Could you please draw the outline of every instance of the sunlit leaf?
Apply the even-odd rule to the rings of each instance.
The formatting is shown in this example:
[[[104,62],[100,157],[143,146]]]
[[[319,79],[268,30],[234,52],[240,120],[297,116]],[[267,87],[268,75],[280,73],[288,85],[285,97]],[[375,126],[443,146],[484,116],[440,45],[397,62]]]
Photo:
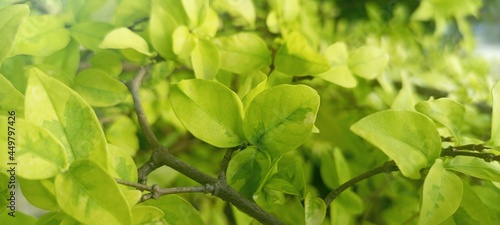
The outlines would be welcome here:
[[[222,84],[212,81],[197,79],[193,80],[184,80],[171,87],[170,99],[176,115],[188,130],[196,137],[208,143],[218,147],[233,147],[241,144],[244,140],[242,128],[243,112],[243,107],[241,102],[236,94]]]
[[[112,106],[122,102],[125,100],[129,93],[127,87],[123,83],[107,74],[101,70],[95,69],[85,69],[78,73],[74,80],[74,84],[73,89],[81,95],[85,99],[87,103],[93,106],[103,107],[108,106]]]
[[[4,154],[0,157],[0,161],[3,162],[1,167],[7,170],[9,169],[8,161],[24,162],[20,163],[16,172],[18,176],[28,179],[46,179],[54,176],[64,171],[68,165],[66,151],[60,142],[47,130],[22,119],[18,118],[12,128],[13,135],[8,135],[7,129],[1,132],[0,142],[4,146],[15,146],[15,157],[11,158],[7,158],[10,154]],[[7,121],[12,121],[5,117],[0,115],[0,124],[7,128]],[[9,141],[13,142],[14,144],[8,144]],[[10,140],[6,137],[13,137]]]
[[[325,80],[332,83],[348,88],[352,88],[357,85],[357,81],[351,73],[347,64],[348,54],[346,44],[341,42],[336,43],[331,45],[323,52],[323,55],[329,63],[330,67],[328,71],[314,75]]]
[[[261,185],[261,183],[271,167],[271,161],[270,157],[267,153],[260,151],[253,147],[248,147],[235,155],[231,160],[228,167],[227,172],[227,180],[228,184],[238,191],[244,196],[251,199],[254,194],[258,190]]]
[[[220,37],[213,40],[214,44],[218,47],[220,56],[220,68],[227,71],[241,74],[248,73],[258,70],[270,64],[271,60],[271,55],[264,41],[258,36],[251,33],[242,32],[233,35]]]
[[[131,182],[135,182],[138,180],[137,167],[133,159],[125,151],[114,145],[108,144],[108,158],[110,173],[113,177]],[[127,189],[134,189],[129,187],[124,188]]]
[[[465,113],[465,107],[459,103],[450,99],[444,98],[440,98],[442,99],[432,100],[420,102],[415,105],[415,109],[420,112],[426,115],[435,121],[443,125],[451,131],[453,135],[456,139],[456,145],[460,145],[461,136],[460,133],[460,128],[463,122]]]
[[[415,179],[420,178],[419,170],[430,164],[440,155],[441,149],[441,142],[439,134],[433,122],[425,116],[417,112],[398,110],[386,110],[369,115],[351,126],[351,130],[358,135],[362,137],[380,149],[389,157],[395,161],[404,176]]]
[[[0,90],[0,115],[8,115],[9,110],[10,111],[16,111],[17,114],[22,115],[24,114],[24,105],[22,104],[18,104],[24,102],[24,97],[19,91],[15,89],[11,83],[1,74],[0,75],[0,86],[2,87]]]
[[[80,222],[85,224],[122,225],[132,224],[131,212],[128,204],[114,179],[110,176],[99,166],[92,161],[88,160],[76,160],[71,165],[69,169],[66,173],[57,176],[55,182],[56,198],[58,203],[63,211]]]
[[[68,43],[66,47],[60,50],[45,58],[44,63],[50,65],[55,66],[59,69],[65,72],[69,78],[73,78],[77,71],[80,63],[80,57],[79,44],[73,40]]]
[[[53,211],[60,211],[60,207],[56,200],[55,193],[54,178],[49,179],[37,180],[29,180],[21,178],[20,177],[19,182],[23,194],[26,198],[33,206],[43,209]]]
[[[146,41],[140,36],[127,28],[121,27],[123,28],[118,28],[108,33],[98,47],[104,49],[133,49],[147,56],[151,56],[153,54],[149,51],[149,47]]]
[[[349,56],[348,62],[349,68],[353,74],[357,75],[366,79],[373,79],[381,73],[383,72],[387,65],[389,60],[389,55],[382,50],[376,47],[370,46],[364,46],[351,52]]]
[[[463,182],[463,196],[459,207],[454,214],[442,223],[440,225],[491,225],[490,215],[488,214],[488,210],[485,205],[471,187],[467,183]]]
[[[495,146],[500,146],[500,81],[494,85],[494,86],[492,90],[493,101],[493,105],[491,129],[491,137],[488,143]]]
[[[108,23],[100,22],[83,22],[75,25],[70,28],[71,36],[76,40],[83,46],[94,51],[100,50],[99,45],[104,39],[108,33],[114,29],[114,26]]]
[[[2,34],[0,37],[0,66],[3,60],[8,56],[11,50],[13,45],[20,26],[24,23],[30,11],[27,5],[18,4],[0,8],[0,33]]]
[[[297,32],[293,32],[286,38],[286,42],[281,46],[276,54],[274,63],[277,70],[289,75],[297,76],[312,75],[322,73],[328,71],[330,67],[326,59],[308,44],[306,39],[301,34]]]
[[[39,56],[46,56],[50,55],[66,46],[70,40],[70,36],[68,30],[66,30],[62,21],[54,15],[33,16],[33,15],[27,18],[26,22],[22,24],[15,39],[14,45],[10,54],[12,56],[21,54],[25,54]]]
[[[160,224],[164,224],[164,220],[163,219],[164,215],[163,211],[158,208],[153,206],[137,205],[132,208],[132,214],[133,224],[135,225]]]
[[[491,162],[487,162],[482,159],[473,157],[463,156],[457,156],[452,159],[447,160],[444,165],[447,169],[456,171],[475,177],[482,179],[500,182],[500,166],[499,162],[495,161]]]
[[[219,53],[218,50],[212,42],[201,38],[196,46],[193,51],[191,55],[191,61],[196,77],[199,78],[211,80],[214,79],[219,69],[220,65]]]
[[[106,142],[102,129],[92,108],[75,92],[60,82],[47,76],[37,69],[34,68],[29,71],[30,77],[25,97],[25,118],[31,122],[48,130],[62,143],[68,154],[68,160],[71,162],[76,159],[90,159],[96,162],[103,167],[107,167]],[[85,131],[85,138],[81,137]]]
[[[94,68],[102,70],[112,77],[118,78],[118,77],[122,71],[123,66],[121,61],[119,55],[111,51],[103,50],[105,51],[102,50],[98,52],[91,58],[90,62],[93,68]]]
[[[190,33],[189,29],[185,26],[178,26],[173,33],[173,52],[179,57],[177,58],[183,59],[189,57],[191,53],[196,46],[196,44],[195,37]]]
[[[243,126],[244,132],[249,142],[255,145],[258,149],[267,151],[272,155],[281,154],[299,147],[311,133],[319,106],[319,97],[315,90],[307,86],[301,85],[279,85],[263,91],[255,97],[246,110]]]

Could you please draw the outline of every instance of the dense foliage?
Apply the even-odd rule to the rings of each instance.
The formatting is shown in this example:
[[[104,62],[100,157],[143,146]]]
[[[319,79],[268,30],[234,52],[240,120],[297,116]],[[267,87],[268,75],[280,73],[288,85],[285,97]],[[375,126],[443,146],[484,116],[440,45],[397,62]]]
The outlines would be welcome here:
[[[238,224],[289,224],[293,225],[348,224],[500,224],[500,164],[500,85],[495,85],[488,62],[473,54],[475,44],[469,20],[479,14],[482,0],[363,1],[289,0],[73,0],[33,1],[14,3],[0,0],[0,164],[1,220],[13,224]],[[38,218],[24,213],[16,204],[19,195],[14,187],[18,185],[29,202],[36,207],[49,211]]]

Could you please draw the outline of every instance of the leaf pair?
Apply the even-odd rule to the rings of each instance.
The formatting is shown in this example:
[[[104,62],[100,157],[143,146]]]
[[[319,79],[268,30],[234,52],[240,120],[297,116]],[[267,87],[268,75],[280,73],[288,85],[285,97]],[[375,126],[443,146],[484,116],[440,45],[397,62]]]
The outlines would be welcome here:
[[[213,81],[195,79],[182,81],[172,87],[170,97],[173,108],[177,116],[189,131],[198,138],[217,147],[232,147],[240,145],[247,141],[254,145],[260,150],[268,151],[272,155],[282,154],[299,146],[307,137],[312,130],[319,105],[319,96],[312,88],[302,85],[279,85],[263,91],[255,97],[248,107],[245,112],[241,101],[235,93],[223,85]]]

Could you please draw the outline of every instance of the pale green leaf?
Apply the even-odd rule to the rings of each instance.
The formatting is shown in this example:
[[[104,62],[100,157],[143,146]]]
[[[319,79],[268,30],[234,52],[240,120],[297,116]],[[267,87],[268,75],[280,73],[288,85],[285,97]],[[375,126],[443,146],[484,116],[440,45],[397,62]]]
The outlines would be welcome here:
[[[287,194],[296,195],[300,196],[301,199],[305,197],[305,192],[306,186],[304,172],[303,167],[300,161],[296,159],[292,158],[286,158],[279,161],[278,168],[278,172],[273,174],[273,175],[266,184],[266,188],[271,189],[282,192]]]
[[[129,26],[140,20],[149,16],[151,9],[151,5],[150,1],[123,0],[121,0],[116,7],[116,9],[113,20],[114,24],[118,26]]]
[[[13,45],[20,26],[24,23],[30,11],[28,6],[19,4],[17,5],[13,5],[5,7],[0,9],[0,33],[3,35],[0,35],[0,66],[3,60],[8,56],[11,50]]]
[[[272,155],[281,154],[299,147],[306,139],[312,131],[319,105],[319,96],[314,89],[303,85],[279,85],[263,91],[255,97],[246,110],[245,118],[243,124],[243,128],[245,135],[250,143],[254,144],[258,149],[267,151]]]
[[[220,37],[213,40],[214,44],[218,47],[220,56],[220,68],[227,71],[241,74],[250,73],[261,69],[267,66],[271,63],[271,55],[264,41],[258,36],[251,33],[242,32],[229,36]]]
[[[495,161],[491,162],[487,162],[482,159],[473,157],[463,156],[457,156],[451,159],[450,159],[445,162],[445,168],[456,171],[475,177],[482,179],[500,182],[500,166],[499,162]]]
[[[202,24],[206,17],[209,6],[209,1],[207,0],[182,0],[182,4],[188,17],[190,22],[189,26],[192,28],[197,27],[201,24]]]
[[[467,183],[463,182],[463,196],[459,207],[454,214],[442,223],[440,225],[491,225],[490,215],[488,213],[488,209],[471,187]]]
[[[16,111],[16,114],[23,115],[24,113],[24,105],[21,103],[24,103],[24,96],[16,89],[14,87],[1,73],[0,75],[0,86],[2,87],[0,90],[0,115],[8,115],[8,111]]]
[[[63,211],[80,222],[85,224],[106,225],[127,225],[132,224],[131,212],[129,206],[116,181],[110,176],[99,166],[92,161],[88,160],[75,160],[71,165],[69,169],[66,173],[57,176],[55,182],[56,198],[58,203]]]
[[[24,179],[20,177],[19,180],[19,185],[23,193],[26,198],[32,205],[42,209],[53,211],[60,211],[60,208],[56,200],[55,195],[54,178],[49,179],[39,180],[30,180]]]
[[[105,133],[107,141],[111,144],[115,145],[119,147],[126,152],[129,156],[134,156],[139,148],[139,139],[136,134],[137,130],[137,126],[130,117],[124,115],[120,115],[108,125],[105,129]]]
[[[434,123],[427,117],[417,112],[400,110],[386,110],[369,115],[351,126],[351,130],[371,143],[383,151],[387,156],[395,161],[404,176],[414,179],[420,178],[420,170],[433,162],[440,155],[441,147],[441,141],[440,136]]]
[[[276,54],[274,64],[277,70],[289,75],[298,76],[312,75],[322,73],[328,71],[330,67],[326,59],[308,44],[306,38],[297,32],[293,32],[286,38],[286,42],[279,48]]]
[[[14,45],[11,52],[11,56],[22,54],[25,54],[39,56],[47,56],[66,47],[70,40],[70,36],[68,30],[65,29],[64,24],[60,19],[53,15],[43,15],[39,16],[29,16],[24,24],[22,24],[15,39]]]
[[[132,208],[132,212],[133,224],[136,225],[156,225],[167,224],[163,222],[162,223],[164,215],[163,211],[158,208],[153,206],[137,205]]]
[[[416,103],[417,103],[418,99],[413,89],[413,85],[407,73],[402,73],[401,76],[402,87],[392,102],[391,107],[391,109],[395,109],[408,110],[413,111]]]
[[[9,215],[8,213],[4,213],[0,214],[0,222],[1,220],[3,224],[22,225],[35,225],[36,221],[37,223],[37,218],[34,217],[30,215],[24,213],[20,211],[16,210],[14,214],[13,213],[14,216]]]
[[[335,199],[333,203],[334,203],[335,207],[342,208],[342,210],[350,214],[354,214],[354,215],[363,213],[364,207],[364,203],[362,198],[352,190],[348,189],[343,192]],[[341,174],[341,171],[337,172]]]
[[[66,73],[68,77],[73,78],[79,68],[80,60],[80,52],[79,48],[80,46],[75,40],[71,40],[66,47],[60,50],[45,58],[44,63],[54,66]]]
[[[237,16],[241,18],[245,21],[245,26],[247,23],[250,27],[254,27],[255,23],[256,16],[255,7],[252,1],[253,0],[223,0],[216,3],[220,4],[221,9],[222,8],[226,11],[235,16]]]
[[[216,11],[211,8],[208,8],[206,17],[202,24],[198,27],[192,31],[197,37],[202,38],[210,38],[215,36],[219,27],[219,17]]]
[[[463,185],[461,180],[454,174],[444,169],[442,159],[437,159],[431,168],[424,182],[422,202],[418,223],[419,225],[438,224],[442,222],[452,215],[459,207],[462,200],[463,192]]]
[[[179,59],[184,59],[190,56],[191,53],[196,46],[196,40],[194,36],[190,33],[189,29],[185,26],[179,26],[174,30],[173,35],[173,50],[174,54],[176,54]]]
[[[99,45],[98,47],[104,49],[133,49],[147,56],[152,56],[153,54],[149,51],[149,47],[146,41],[140,36],[129,29],[124,27],[122,27],[113,30],[106,35],[104,39]]]
[[[99,45],[104,39],[108,33],[114,29],[114,26],[108,23],[100,22],[83,22],[75,25],[70,28],[71,36],[76,40],[83,46],[93,51],[97,51],[100,50]]]
[[[1,198],[0,201],[0,213],[3,214],[7,208],[7,207],[10,203],[10,200],[6,198]],[[10,195],[10,190],[9,185],[2,185],[4,186],[0,186],[0,195],[2,196],[6,196]],[[5,183],[3,184],[8,184],[10,179],[10,173],[8,176],[7,174],[2,172],[1,174],[0,172],[0,182]]]
[[[118,54],[114,53],[110,50],[102,50],[98,52],[91,58],[90,62],[93,68],[99,69],[105,72],[112,77],[117,78],[118,78],[120,74],[122,71],[122,63]]]
[[[183,25],[187,26],[189,22],[185,11],[182,5],[182,1],[176,0],[152,0],[151,13],[149,24],[149,33],[152,44],[154,48],[159,54],[165,58],[170,59],[176,59],[176,56],[173,51],[173,34],[175,30],[178,26]]]
[[[259,191],[261,184],[271,167],[271,158],[267,153],[260,151],[253,147],[248,147],[235,155],[229,163],[227,170],[227,180],[228,184],[243,195],[249,199],[251,199],[255,192]]]
[[[445,98],[441,98],[441,99],[419,102],[415,105],[415,109],[420,112],[426,115],[435,121],[443,125],[451,131],[456,140],[456,145],[460,145],[461,137],[460,132],[460,128],[463,122],[465,113],[465,107],[461,104],[457,102],[450,99]]]
[[[75,92],[60,82],[47,76],[47,75],[35,68],[29,70],[30,77],[25,97],[25,118],[37,125],[43,127],[49,131],[62,143],[68,154],[68,160],[71,162],[76,159],[89,159],[93,160],[103,167],[107,167],[106,146],[106,141],[100,124],[92,108]]]
[[[204,39],[200,39],[198,43],[194,49],[191,55],[191,63],[192,63],[196,78],[202,79],[206,79],[210,80],[214,79],[219,69],[220,65],[219,53],[218,50],[212,42]]]
[[[68,164],[66,151],[62,145],[50,132],[43,128],[17,117],[16,121],[3,116],[0,116],[0,124],[6,128],[9,126],[14,128],[8,130],[13,133],[8,134],[7,129],[0,131],[0,143],[4,146],[15,146],[15,158],[12,158],[17,162],[24,162],[19,164],[16,173],[19,176],[28,179],[46,179],[57,175],[65,170]],[[5,169],[9,169],[7,162],[14,161],[3,157],[8,157],[10,154],[3,154],[0,158],[3,163],[0,165]],[[16,125],[12,126],[6,122],[14,121]],[[8,144],[10,140],[13,145]],[[9,140],[7,137],[14,138]]]
[[[310,193],[308,193],[304,201],[305,209],[305,224],[308,225],[321,225],[326,215],[326,206],[324,201],[320,198],[316,197],[312,197]]]
[[[491,92],[492,92],[493,100],[493,105],[491,129],[491,137],[487,144],[490,144],[496,146],[500,146],[500,81],[498,81],[494,86]]]
[[[357,85],[357,81],[351,73],[347,65],[348,54],[346,44],[342,42],[338,42],[331,45],[323,52],[323,55],[329,63],[330,67],[329,71],[314,75],[329,82],[348,88],[352,88]]]
[[[386,52],[379,48],[371,46],[364,46],[351,52],[349,56],[348,61],[349,69],[356,75],[366,79],[373,79],[377,76],[383,72],[387,65],[389,60],[389,56]]]
[[[36,225],[51,225],[52,223],[56,224],[61,225],[63,220],[67,217],[68,217],[65,213],[61,212],[49,212],[43,215],[37,220]]]
[[[75,78],[74,81],[73,89],[81,95],[86,101],[90,105],[99,107],[112,106],[122,102],[125,100],[129,93],[127,87],[123,83],[116,79],[110,76],[101,70],[92,68],[80,71]]]
[[[114,145],[108,144],[108,156],[109,168],[110,168],[109,172],[112,177],[131,182],[137,182],[138,178],[137,167],[133,159],[125,151]],[[126,189],[135,189],[135,188],[124,186],[120,186]]]
[[[155,206],[165,213],[163,217],[168,224],[178,224],[201,225],[205,225],[197,209],[196,209],[188,202],[182,198],[177,195],[171,195],[164,196],[154,201],[147,201],[141,204],[152,206]]]
[[[193,80],[184,80],[175,85],[171,89],[170,98],[174,112],[187,129],[196,137],[212,145],[219,147],[233,147],[242,143],[244,139],[242,128],[243,112],[243,107],[241,102],[236,94],[228,88],[217,82],[199,79]]]

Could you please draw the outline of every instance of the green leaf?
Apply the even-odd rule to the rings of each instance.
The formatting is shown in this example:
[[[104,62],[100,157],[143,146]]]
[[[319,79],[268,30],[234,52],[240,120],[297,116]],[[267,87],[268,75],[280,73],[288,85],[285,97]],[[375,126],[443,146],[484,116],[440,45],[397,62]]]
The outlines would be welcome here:
[[[290,158],[285,158],[280,161],[278,168],[278,172],[273,175],[266,185],[266,188],[271,189],[292,195],[297,195],[301,197],[301,199],[305,197],[305,187],[306,185],[304,175],[303,167],[300,161],[296,159]]]
[[[467,183],[463,182],[463,196],[459,207],[453,215],[446,220],[441,225],[487,225],[491,225],[490,216],[488,213],[488,209],[471,187]]]
[[[176,56],[173,51],[173,34],[175,30],[178,26],[183,25],[187,26],[189,22],[187,21],[189,20],[183,7],[181,1],[177,0],[153,0],[152,3],[150,20],[149,25],[149,33],[153,47],[159,54],[165,58],[170,59],[176,59]]]
[[[308,193],[304,201],[305,209],[305,224],[308,225],[321,225],[323,222],[325,218],[326,214],[326,207],[325,203],[322,198],[315,197],[311,197],[311,193]]]
[[[194,49],[191,55],[191,63],[192,63],[196,78],[200,79],[204,79],[213,80],[218,72],[220,65],[219,53],[217,47],[210,41],[204,39],[200,39],[198,43]]]
[[[245,118],[243,122],[243,128],[245,135],[250,143],[254,144],[259,150],[263,150],[268,152],[272,155],[281,154],[299,147],[306,139],[312,131],[319,105],[319,96],[314,89],[304,85],[279,85],[263,91],[255,97],[246,110]]]
[[[44,63],[54,66],[66,73],[68,77],[73,78],[77,71],[80,63],[80,53],[79,49],[80,45],[76,41],[72,40],[66,47],[60,50],[45,58]]]
[[[182,0],[182,4],[188,17],[190,22],[189,26],[192,28],[197,27],[201,24],[202,24],[206,17],[207,12],[209,7],[209,1],[207,0]]]
[[[46,179],[54,176],[60,173],[67,168],[68,164],[66,151],[62,145],[50,132],[43,128],[30,123],[18,117],[15,121],[14,131],[9,129],[9,131],[13,132],[13,135],[7,135],[7,129],[1,132],[0,143],[4,146],[12,146],[7,142],[12,141],[16,147],[15,152],[15,162],[30,162],[28,163],[20,163],[16,171],[18,176],[28,179]],[[5,169],[9,169],[7,162],[13,161],[7,158],[10,154],[0,155],[1,167]],[[7,121],[12,121],[5,117],[0,115],[0,124],[7,128],[8,126]],[[13,137],[13,140],[8,140],[7,137]]]
[[[83,22],[75,25],[70,28],[71,36],[76,40],[83,46],[93,51],[97,51],[100,50],[99,45],[104,39],[108,33],[114,29],[114,26],[108,23],[100,22]]]
[[[335,206],[350,214],[354,214],[354,215],[363,213],[364,207],[364,203],[362,198],[352,190],[348,189],[343,192],[334,200]],[[339,174],[342,171],[338,171]]]
[[[7,208],[7,207],[10,203],[10,200],[6,198],[1,198],[0,201],[0,213],[3,214]],[[1,186],[0,187],[0,196],[6,196],[10,195],[10,190],[9,185],[3,185]],[[1,172],[0,175],[0,182],[2,182],[4,184],[8,184],[10,179],[10,174],[8,175],[3,172]]]
[[[232,15],[237,16],[242,18],[246,24],[244,25],[248,24],[251,28],[255,26],[255,22],[256,16],[255,7],[252,1],[253,0],[223,0],[225,1],[221,1],[217,2],[217,3],[223,10],[228,12]]]
[[[151,5],[150,1],[123,0],[121,0],[117,5],[113,20],[114,24],[118,26],[128,26],[135,23],[136,21],[140,21],[141,19],[146,18],[150,15]]]
[[[34,225],[37,221],[38,220],[34,217],[30,215],[28,215],[20,211],[16,211],[15,213],[15,217],[11,216],[7,213],[4,213],[0,214],[0,222],[1,220],[3,224],[21,225]]]
[[[492,90],[493,101],[492,108],[493,106],[492,114],[491,133],[491,137],[487,144],[490,144],[496,146],[500,146],[500,81],[498,81],[494,86]]]
[[[146,41],[140,36],[129,29],[124,27],[122,27],[113,30],[106,35],[103,41],[99,44],[99,48],[106,49],[133,49],[143,54],[149,56],[154,55],[149,51],[149,47]]]
[[[36,221],[36,225],[50,225],[54,224],[65,225],[69,225],[63,223],[64,219],[68,217],[67,215],[62,212],[48,212],[42,216]]]
[[[154,201],[147,201],[141,204],[157,207],[165,213],[163,217],[167,222],[167,224],[178,224],[201,225],[205,225],[199,213],[192,205],[182,198],[177,195],[172,194],[164,196]]]
[[[348,63],[350,69],[354,74],[366,79],[373,79],[377,76],[383,72],[387,65],[389,60],[389,56],[386,52],[379,48],[371,46],[364,46],[351,52],[349,56]]]
[[[326,59],[330,65],[330,69],[325,72],[314,75],[329,82],[348,88],[352,88],[357,85],[357,81],[349,69],[347,65],[348,54],[346,44],[342,42],[338,42],[331,45],[323,52],[323,55]]]
[[[212,81],[197,79],[192,80],[184,80],[172,86],[170,96],[171,103],[176,115],[188,130],[196,137],[212,145],[219,147],[233,147],[242,143],[244,139],[242,128],[243,112],[243,107],[241,102],[236,94],[222,84]]]
[[[482,179],[500,182],[500,166],[499,162],[495,161],[491,162],[486,162],[479,158],[463,156],[457,156],[451,159],[450,159],[445,162],[445,168],[456,171],[475,177]]]
[[[106,140],[111,144],[115,145],[119,147],[126,152],[129,156],[134,156],[139,148],[139,140],[136,133],[137,131],[137,125],[129,117],[122,115],[116,118],[105,130]]]
[[[271,55],[264,41],[258,36],[254,34],[245,32],[243,32],[228,36],[220,37],[213,40],[214,44],[218,47],[220,56],[220,68],[227,71],[240,74],[250,73],[261,69],[267,66],[271,63]]]
[[[103,71],[98,69],[91,69],[93,68],[80,71],[77,75],[74,80],[74,84],[73,89],[81,95],[86,101],[89,105],[94,106],[101,107],[112,106],[122,102],[126,99],[129,93],[127,87],[123,83],[107,74]]]
[[[0,66],[4,59],[8,57],[13,45],[20,26],[24,23],[30,12],[29,7],[26,5],[16,4],[18,5],[13,5],[0,8],[0,33],[2,34],[0,37]]]
[[[20,27],[17,35],[10,55],[12,56],[21,54],[25,54],[39,56],[47,56],[66,47],[70,40],[69,32],[65,28],[63,22],[54,15],[42,15],[40,16],[29,16],[26,21]]]
[[[442,222],[452,215],[459,207],[462,200],[463,192],[463,185],[461,180],[454,174],[445,170],[441,159],[437,159],[431,168],[424,182],[422,202],[418,223],[419,225],[438,224]]]
[[[24,103],[24,96],[16,89],[14,87],[1,73],[0,76],[0,86],[2,87],[0,90],[0,115],[8,115],[8,111],[16,111],[16,114],[24,115],[24,105],[19,103]]]
[[[136,225],[161,224],[165,224],[163,219],[164,215],[163,211],[162,211],[158,208],[153,206],[137,205],[132,208],[133,224]]]
[[[179,59],[184,59],[190,56],[192,51],[196,46],[196,40],[194,35],[190,33],[190,30],[185,26],[178,26],[173,33],[173,50],[174,54],[176,54]]]
[[[110,171],[110,175],[112,175],[112,177],[133,182],[137,182],[138,178],[137,167],[133,159],[125,151],[114,145],[108,144],[108,159]],[[124,186],[120,186],[125,188],[123,189],[135,189],[135,188]]]
[[[441,99],[425,101],[417,103],[415,106],[416,110],[426,115],[435,121],[443,125],[451,131],[456,140],[456,145],[460,145],[461,136],[460,133],[460,128],[463,122],[465,113],[465,107],[459,103],[450,99],[445,98],[441,98]]]
[[[117,78],[118,78],[120,74],[122,71],[122,64],[120,58],[118,54],[114,53],[110,50],[102,50],[98,52],[91,58],[90,62],[93,68],[99,69],[105,72],[112,77]]]
[[[54,178],[41,180],[29,180],[21,178],[20,177],[19,182],[23,194],[26,198],[32,205],[42,209],[53,211],[60,211],[60,208],[56,200],[55,193]]]
[[[29,70],[30,77],[25,97],[25,118],[37,125],[43,127],[49,131],[62,143],[68,154],[68,161],[71,162],[76,159],[89,159],[93,160],[103,167],[107,167],[106,146],[106,141],[100,124],[92,108],[86,104],[84,100],[75,92],[60,82],[47,76],[37,69],[33,68]]]
[[[267,153],[260,151],[253,147],[247,147],[247,148],[238,153],[233,157],[229,163],[227,170],[227,180],[228,184],[247,198],[251,199],[255,192],[259,191],[259,187],[261,186],[261,183],[270,169],[271,167],[271,158]]]
[[[362,137],[380,149],[389,157],[395,161],[404,176],[414,179],[419,179],[420,175],[419,171],[434,161],[440,155],[441,147],[441,141],[440,136],[433,122],[427,117],[419,113],[411,111],[395,110],[386,110],[369,115],[351,126],[351,130],[358,135]]]
[[[57,176],[55,182],[56,198],[58,203],[63,211],[80,222],[85,224],[122,225],[132,224],[131,212],[128,204],[125,198],[114,179],[106,173],[106,171],[92,161],[88,160],[76,160],[71,165],[69,169],[66,173]]]
[[[306,39],[300,33],[296,32],[292,32],[286,39],[286,41],[278,50],[276,54],[274,64],[276,69],[286,74],[295,76],[299,76],[312,75],[322,73],[328,71],[330,68],[329,64],[326,59],[310,46],[308,44]]]

